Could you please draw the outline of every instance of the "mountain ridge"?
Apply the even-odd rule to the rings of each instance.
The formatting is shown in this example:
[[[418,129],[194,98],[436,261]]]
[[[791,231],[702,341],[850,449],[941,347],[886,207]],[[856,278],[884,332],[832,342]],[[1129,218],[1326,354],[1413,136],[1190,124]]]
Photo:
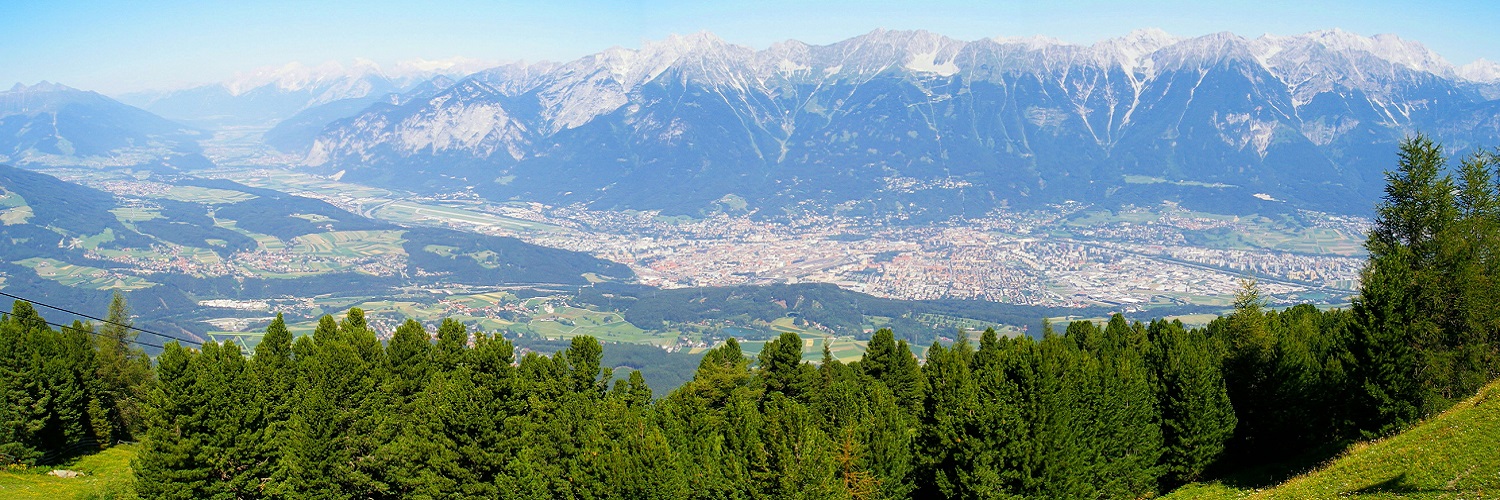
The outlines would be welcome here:
[[[197,141],[205,135],[200,130],[177,123],[95,92],[76,89],[65,85],[43,81],[31,86],[18,83],[9,90],[0,92],[0,163],[58,165],[132,166],[162,162],[166,164],[196,165],[208,162],[200,156]]]
[[[1463,72],[1419,43],[1387,35],[1365,37],[1338,30],[1249,39],[1228,32],[1181,39],[1159,30],[1146,29],[1085,46],[1041,38],[961,41],[926,31],[877,31],[823,46],[787,40],[758,51],[705,32],[647,42],[639,49],[612,48],[565,63],[512,64],[477,73],[433,95],[396,106],[376,106],[328,125],[307,150],[306,166],[376,183],[416,177],[429,189],[471,189],[496,199],[522,199],[691,214],[732,193],[773,214],[854,205],[854,213],[889,215],[897,204],[936,218],[963,212],[1088,198],[1150,203],[1205,197],[1203,191],[1129,184],[1121,179],[1136,176],[1219,185],[1220,205],[1260,207],[1266,196],[1302,207],[1346,213],[1367,213],[1396,140],[1420,130],[1463,151],[1500,141],[1500,126],[1482,83],[1462,79]],[[949,187],[910,196],[883,191],[893,178]],[[686,195],[665,198],[640,194],[664,185],[679,186]]]

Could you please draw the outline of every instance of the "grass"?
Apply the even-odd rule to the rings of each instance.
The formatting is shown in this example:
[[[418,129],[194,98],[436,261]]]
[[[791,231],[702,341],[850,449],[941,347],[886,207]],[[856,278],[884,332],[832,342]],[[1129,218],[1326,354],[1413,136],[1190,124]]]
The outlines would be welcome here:
[[[676,337],[660,332],[647,332],[625,321],[620,313],[595,311],[565,306],[555,307],[551,313],[534,315],[526,325],[529,330],[548,338],[566,339],[581,335],[590,335],[601,341],[648,344],[660,344],[670,342]]]
[[[110,213],[114,213],[114,218],[121,222],[144,222],[162,218],[162,211],[154,209],[142,209],[142,207],[118,207],[118,209],[110,209]]]
[[[279,251],[286,248],[286,243],[274,236],[249,231],[238,227],[236,221],[229,219],[219,219],[215,218],[215,226],[229,229],[254,239],[257,243],[260,249],[268,251]]]
[[[317,256],[336,257],[367,257],[385,255],[404,255],[402,231],[382,231],[340,231],[305,235],[294,238],[291,243],[293,252]]]
[[[28,206],[26,200],[19,194],[6,190],[2,187],[0,187],[0,208],[7,208]]]
[[[94,250],[98,249],[100,245],[115,241],[116,238],[111,228],[105,228],[101,234],[89,236],[78,241],[77,244],[85,249]]]
[[[1265,490],[1243,490],[1217,483],[1195,484],[1179,489],[1166,497],[1171,499],[1228,498],[1264,499],[1323,498],[1341,497],[1379,499],[1390,498],[1500,498],[1500,380],[1483,388],[1477,395],[1403,433],[1381,440],[1356,444],[1323,467]]]
[[[25,224],[34,214],[33,210],[28,206],[19,206],[21,207],[8,208],[0,211],[0,223],[7,226],[14,225]]]
[[[67,286],[100,290],[113,289],[128,291],[149,288],[158,284],[136,276],[124,275],[93,267],[76,265],[49,258],[29,258],[13,263],[33,269],[39,277],[57,282]]]
[[[0,497],[12,500],[61,500],[79,498],[135,498],[133,491],[133,472],[129,464],[136,454],[136,447],[132,445],[119,445],[95,454],[79,458],[75,462],[57,468],[80,472],[86,475],[74,478],[60,478],[46,474],[52,467],[37,467],[25,470],[0,470]]]

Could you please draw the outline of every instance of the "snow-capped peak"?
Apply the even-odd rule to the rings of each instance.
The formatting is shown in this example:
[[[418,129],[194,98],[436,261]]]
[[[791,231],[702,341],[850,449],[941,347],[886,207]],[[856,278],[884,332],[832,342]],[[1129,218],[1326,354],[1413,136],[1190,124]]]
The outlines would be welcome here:
[[[1418,42],[1406,40],[1392,34],[1380,34],[1368,37],[1335,28],[1291,36],[1280,36],[1266,35],[1256,40],[1257,57],[1265,61],[1276,54],[1299,45],[1314,44],[1334,53],[1367,53],[1380,59],[1412,70],[1430,73],[1449,78],[1456,76],[1455,68],[1442,57]]]
[[[428,78],[436,76],[455,78],[475,73],[498,65],[495,61],[456,56],[450,58],[434,60],[415,59],[396,62],[388,75],[396,77],[407,77]]]
[[[273,85],[281,91],[299,91],[372,77],[384,79],[424,80],[438,75],[453,76],[463,76],[485,68],[494,66],[494,62],[460,57],[438,60],[413,59],[395,63],[391,69],[382,68],[379,64],[369,59],[357,58],[348,66],[336,61],[328,61],[312,67],[296,61],[280,66],[269,66],[238,74],[233,78],[222,83],[231,95],[240,95],[255,89]]]
[[[1091,47],[1099,54],[1117,63],[1128,71],[1143,69],[1148,70],[1153,65],[1149,56],[1154,52],[1182,41],[1182,38],[1173,36],[1158,28],[1146,28],[1132,31],[1124,36],[1098,42]]]
[[[999,36],[991,38],[995,43],[1005,45],[1022,45],[1029,49],[1035,50],[1055,46],[1069,45],[1068,44],[1056,38],[1038,35],[1024,37],[1018,36]]]
[[[1468,64],[1459,67],[1457,71],[1459,76],[1467,80],[1482,83],[1491,83],[1500,82],[1500,64],[1483,58],[1480,58]]]

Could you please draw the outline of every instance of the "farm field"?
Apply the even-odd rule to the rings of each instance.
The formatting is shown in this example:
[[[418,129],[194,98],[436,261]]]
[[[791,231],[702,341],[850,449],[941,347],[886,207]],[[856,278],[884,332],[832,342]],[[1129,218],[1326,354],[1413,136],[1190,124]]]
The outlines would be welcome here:
[[[291,241],[291,250],[296,253],[325,257],[348,257],[353,258],[392,255],[404,255],[402,231],[337,231],[333,232],[298,236]]]
[[[1257,215],[1237,216],[1182,210],[1150,208],[1117,211],[1099,210],[1074,215],[1065,223],[1052,232],[1054,236],[1077,237],[1076,230],[1087,228],[1096,228],[1119,224],[1160,225],[1165,217],[1218,221],[1232,226],[1197,230],[1183,230],[1195,244],[1215,249],[1261,251],[1278,251],[1305,254],[1354,256],[1363,254],[1364,234],[1331,227],[1319,227],[1314,219],[1318,215],[1285,216],[1275,219]]]
[[[215,218],[215,226],[225,228],[239,233],[251,238],[256,241],[260,249],[268,251],[280,251],[287,247],[286,243],[274,236],[258,233],[243,229],[238,227],[236,221],[229,219],[219,219]]]
[[[107,289],[115,289],[126,291],[148,288],[158,284],[139,277],[124,275],[99,268],[70,264],[50,258],[28,258],[14,263],[30,268],[36,272],[38,276],[68,286],[100,290]]]
[[[34,214],[33,210],[28,206],[23,206],[8,208],[0,210],[0,224],[7,225],[25,224]]]

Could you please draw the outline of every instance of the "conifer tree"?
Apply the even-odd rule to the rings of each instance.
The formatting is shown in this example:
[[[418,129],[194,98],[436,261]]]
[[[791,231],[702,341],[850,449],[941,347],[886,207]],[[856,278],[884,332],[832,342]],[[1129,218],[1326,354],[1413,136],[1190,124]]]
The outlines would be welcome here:
[[[145,352],[133,343],[138,335],[130,327],[133,321],[124,294],[116,290],[112,296],[105,322],[99,326],[99,335],[93,337],[99,367],[97,375],[103,391],[101,401],[109,415],[109,424],[113,430],[107,439],[131,439],[133,435],[141,430],[140,402],[152,377],[150,361]]]
[[[1201,330],[1186,331],[1179,322],[1155,321],[1151,326],[1155,343],[1161,354],[1155,361],[1161,383],[1159,394],[1162,412],[1163,462],[1168,483],[1173,486],[1194,481],[1223,453],[1226,443],[1232,436],[1237,422],[1222,374],[1218,357]]]
[[[1450,281],[1441,274],[1448,262],[1439,261],[1449,243],[1443,238],[1456,218],[1453,181],[1442,173],[1446,162],[1442,148],[1423,135],[1402,141],[1397,169],[1387,173],[1386,193],[1377,211],[1377,218],[1365,245],[1370,255],[1361,277],[1361,291],[1353,306],[1359,326],[1352,351],[1357,358],[1358,388],[1363,395],[1362,428],[1377,435],[1393,432],[1436,408],[1435,394],[1423,383],[1422,374],[1440,366],[1428,366],[1441,358],[1443,327],[1439,321],[1448,310]]]
[[[759,373],[765,384],[767,393],[779,393],[799,402],[804,402],[812,369],[802,363],[802,339],[795,334],[787,332],[780,335],[777,339],[765,344],[758,358],[760,368]]]

